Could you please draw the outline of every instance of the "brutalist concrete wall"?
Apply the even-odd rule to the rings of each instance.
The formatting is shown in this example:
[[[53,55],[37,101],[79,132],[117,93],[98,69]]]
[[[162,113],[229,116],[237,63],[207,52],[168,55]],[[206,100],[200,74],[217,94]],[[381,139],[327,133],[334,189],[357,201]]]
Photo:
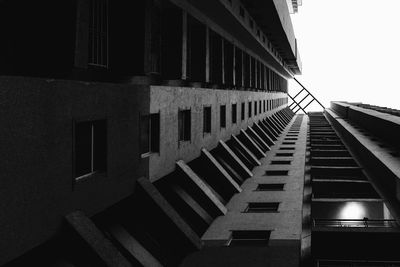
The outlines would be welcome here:
[[[160,153],[154,153],[150,155],[150,159],[149,176],[152,181],[156,180],[173,171],[177,160],[183,160],[187,162],[194,159],[199,156],[201,152],[201,148],[212,149],[217,146],[219,140],[227,141],[232,134],[238,134],[240,130],[246,128],[254,122],[286,107],[286,103],[272,110],[264,112],[263,105],[265,100],[267,106],[267,100],[287,97],[286,93],[274,93],[243,91],[226,90],[195,88],[183,87],[151,86],[150,109],[151,113],[160,113]],[[186,109],[191,109],[191,141],[178,141],[178,110],[183,110]],[[207,106],[211,107],[212,117],[212,122],[211,133],[203,133],[203,108]],[[226,127],[221,129],[220,122],[220,105],[226,105]],[[237,104],[237,123],[232,123],[231,116],[232,104]],[[241,118],[241,113],[242,103],[244,103],[245,109],[245,117],[243,121]],[[252,102],[252,115],[249,119],[248,112],[248,103]],[[254,115],[255,108],[254,103],[257,102],[257,115]],[[262,111],[261,114],[259,108],[261,100]]]
[[[59,229],[63,220],[63,216],[74,210],[81,210],[90,216],[115,203],[133,192],[136,178],[147,173],[148,159],[140,159],[138,130],[139,122],[139,113],[147,113],[149,102],[149,88],[145,86],[92,83],[19,77],[2,77],[0,79],[0,146],[1,150],[0,209],[0,265],[52,237]],[[95,120],[98,119],[107,119],[107,157],[108,169],[105,175],[95,175],[75,182],[73,172],[73,130],[74,120]]]

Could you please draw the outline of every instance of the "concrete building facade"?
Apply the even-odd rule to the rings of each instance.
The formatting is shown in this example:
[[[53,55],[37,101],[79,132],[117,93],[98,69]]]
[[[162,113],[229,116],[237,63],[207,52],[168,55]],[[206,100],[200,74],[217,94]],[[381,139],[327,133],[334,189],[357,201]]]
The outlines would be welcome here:
[[[336,102],[322,114],[295,114],[288,103],[288,80],[301,73],[301,61],[290,17],[302,1],[271,0],[265,1],[241,0],[155,0],[121,1],[99,0],[50,1],[4,0],[0,2],[0,26],[4,39],[0,44],[0,69],[1,117],[0,146],[3,152],[0,185],[0,265],[11,266],[356,266],[366,262],[391,267],[399,258],[388,242],[398,239],[399,192],[396,132],[399,124],[394,110],[384,113],[376,107],[360,104]],[[382,140],[383,147],[360,135],[361,128]],[[340,216],[335,214],[349,203],[351,212]],[[356,207],[364,207],[364,212],[354,217]],[[385,243],[385,253],[378,253],[380,244]],[[352,245],[358,247],[353,253],[347,253]],[[370,239],[380,241],[368,247]],[[348,246],[341,246],[344,240],[351,240]]]

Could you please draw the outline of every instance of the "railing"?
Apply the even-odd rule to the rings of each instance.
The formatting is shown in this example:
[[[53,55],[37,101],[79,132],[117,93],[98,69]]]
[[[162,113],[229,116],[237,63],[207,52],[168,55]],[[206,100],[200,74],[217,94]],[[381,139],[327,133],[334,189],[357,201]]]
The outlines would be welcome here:
[[[399,226],[396,221],[397,220],[391,219],[313,219],[313,227],[345,227],[368,228],[399,228]]]

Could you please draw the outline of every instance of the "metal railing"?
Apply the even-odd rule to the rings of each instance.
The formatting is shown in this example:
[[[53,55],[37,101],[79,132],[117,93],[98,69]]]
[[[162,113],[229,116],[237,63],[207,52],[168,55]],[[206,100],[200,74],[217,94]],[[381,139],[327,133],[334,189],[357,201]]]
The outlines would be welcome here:
[[[391,219],[313,219],[312,223],[313,227],[345,227],[368,228],[399,228],[399,226],[396,221],[397,220]]]

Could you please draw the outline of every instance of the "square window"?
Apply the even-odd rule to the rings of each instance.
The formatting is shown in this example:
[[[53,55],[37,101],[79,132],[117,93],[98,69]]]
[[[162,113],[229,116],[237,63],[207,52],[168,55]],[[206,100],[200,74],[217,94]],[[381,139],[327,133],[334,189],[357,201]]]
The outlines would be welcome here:
[[[250,202],[247,207],[245,211],[247,213],[268,213],[277,212],[279,207],[279,203],[277,202]]]
[[[237,120],[237,104],[232,104],[231,114],[232,124],[236,124]]]
[[[242,121],[245,120],[245,103],[242,103],[241,106],[241,119]]]
[[[107,125],[106,120],[99,120],[95,121],[76,122],[74,129],[74,177],[78,179],[89,174],[97,172],[107,172]]]
[[[227,245],[230,246],[267,246],[270,238],[271,232],[272,231],[258,230],[235,230],[237,231],[232,231],[231,239],[229,241]]]
[[[180,110],[178,113],[178,134],[179,132],[178,140],[181,141],[190,141],[191,139],[191,110],[189,109],[187,110]]]
[[[203,133],[211,133],[212,121],[211,112],[211,108],[210,106],[208,107],[204,107],[203,110]]]
[[[154,113],[156,114],[142,115],[140,121],[140,150],[142,156],[152,152],[159,152],[160,138],[160,117],[159,113]]]
[[[284,184],[280,183],[281,184],[258,184],[256,191],[283,191],[284,189]]]
[[[226,107],[225,105],[221,105],[220,108],[220,126],[221,128],[225,128],[226,126]]]

